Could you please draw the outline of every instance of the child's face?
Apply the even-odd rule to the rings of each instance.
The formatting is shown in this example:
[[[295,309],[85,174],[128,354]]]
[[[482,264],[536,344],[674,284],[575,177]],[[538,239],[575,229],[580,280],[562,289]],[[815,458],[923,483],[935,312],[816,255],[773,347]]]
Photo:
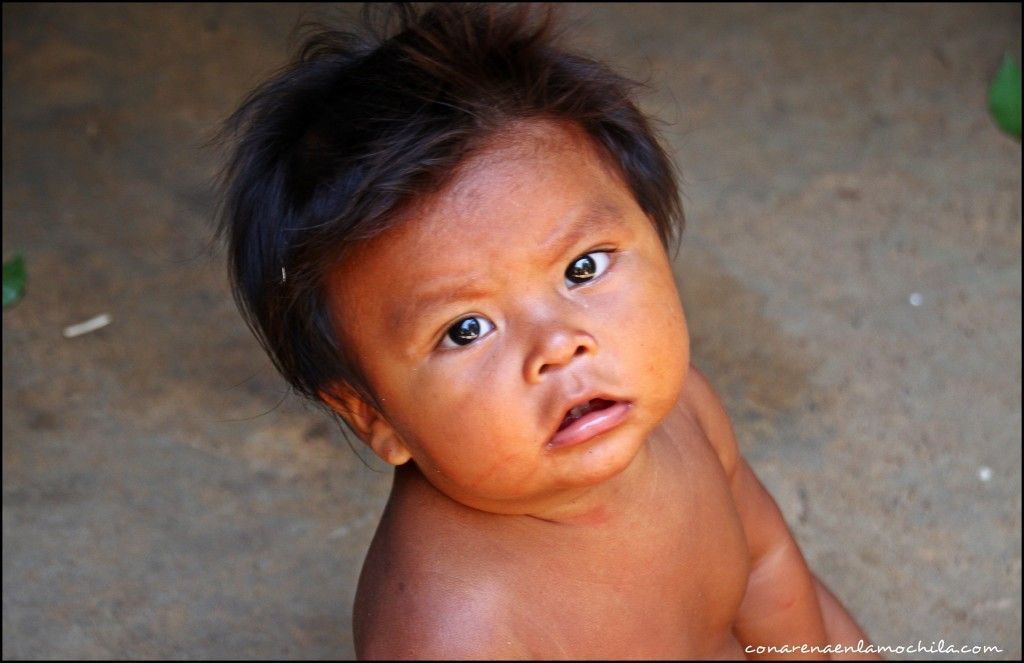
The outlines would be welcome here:
[[[330,292],[341,332],[385,410],[370,435],[391,436],[389,443],[409,454],[430,482],[452,499],[494,513],[530,513],[609,478],[625,469],[678,398],[689,357],[687,329],[667,257],[653,226],[618,176],[602,162],[583,132],[572,126],[533,122],[471,160],[446,190],[416,206],[402,223],[358,247],[331,278]],[[615,404],[557,433],[569,409],[596,396]]]

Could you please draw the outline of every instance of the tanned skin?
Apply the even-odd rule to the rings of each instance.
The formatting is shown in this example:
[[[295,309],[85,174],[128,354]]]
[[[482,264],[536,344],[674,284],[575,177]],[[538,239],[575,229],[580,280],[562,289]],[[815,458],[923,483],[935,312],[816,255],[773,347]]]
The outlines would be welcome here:
[[[869,639],[810,571],[774,501],[740,455],[727,415],[708,382],[690,363],[688,332],[666,251],[616,169],[575,125],[539,121],[512,126],[466,163],[444,189],[413,206],[399,225],[355,248],[330,282],[337,327],[379,399],[380,411],[351,394],[332,403],[376,454],[396,467],[392,493],[362,570],[354,611],[355,650],[360,658],[745,658],[747,646],[850,644]],[[593,396],[615,404],[595,434],[567,438],[557,432],[569,408]],[[476,336],[462,345],[449,332],[469,318]],[[582,263],[591,271],[581,282],[567,278],[567,267]]]

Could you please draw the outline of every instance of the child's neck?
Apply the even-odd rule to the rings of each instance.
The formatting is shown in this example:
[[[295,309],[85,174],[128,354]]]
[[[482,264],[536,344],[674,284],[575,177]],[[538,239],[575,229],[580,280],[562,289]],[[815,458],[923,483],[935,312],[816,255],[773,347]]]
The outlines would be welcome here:
[[[649,440],[640,450],[626,469],[610,479],[599,484],[582,489],[574,495],[565,495],[557,502],[525,515],[543,522],[560,525],[585,527],[604,526],[621,526],[636,518],[647,498],[656,490],[658,463],[654,461],[655,452]]]
[[[602,531],[621,532],[622,528],[642,527],[652,515],[651,497],[659,491],[659,467],[663,464],[656,440],[649,438],[626,469],[602,483],[559,495],[522,514],[502,514],[485,512],[463,504],[449,497],[430,484],[413,462],[396,468],[396,487],[401,483],[432,495],[439,504],[457,514],[470,518],[501,519],[501,529],[535,529],[546,530],[558,526],[582,533],[589,530],[598,533]]]

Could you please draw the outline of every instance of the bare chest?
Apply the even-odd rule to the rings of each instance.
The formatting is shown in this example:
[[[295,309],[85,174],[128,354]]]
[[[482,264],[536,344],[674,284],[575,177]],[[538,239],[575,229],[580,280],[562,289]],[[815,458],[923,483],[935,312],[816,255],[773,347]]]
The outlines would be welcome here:
[[[679,475],[689,480],[674,483],[671,489],[654,496],[649,508],[657,516],[649,526],[552,546],[532,559],[517,563],[508,614],[534,645],[538,656],[654,658],[732,657],[737,646],[730,629],[744,593],[749,572],[748,550],[725,478],[714,452],[704,444],[684,448],[678,460],[685,465]]]

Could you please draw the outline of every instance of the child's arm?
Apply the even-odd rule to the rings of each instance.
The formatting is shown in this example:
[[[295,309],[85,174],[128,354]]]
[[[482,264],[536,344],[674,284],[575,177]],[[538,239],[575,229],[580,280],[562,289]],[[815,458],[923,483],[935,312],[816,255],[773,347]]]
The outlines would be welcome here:
[[[702,375],[691,365],[692,393],[699,415],[699,420],[721,461],[728,478],[747,541],[751,562],[751,571],[746,592],[734,625],[734,632],[742,644],[755,647],[773,645],[856,645],[859,639],[870,642],[839,602],[820,583],[810,571],[776,503],[740,455],[728,417],[718,397]],[[755,651],[747,655],[756,658],[792,658],[800,653],[758,655]],[[822,654],[806,654],[811,657],[829,658]]]
[[[842,605],[810,571],[777,506],[744,460],[738,459],[736,470],[732,478],[733,491],[750,547],[752,566],[747,592],[741,605],[734,628],[738,638],[744,645],[820,644],[857,646],[859,640],[869,645],[868,638]],[[861,653],[831,654],[832,659],[865,658],[877,659],[881,657]]]
[[[738,458],[731,482],[732,490],[747,539],[751,562],[751,569],[746,592],[734,624],[734,632],[742,644],[753,646],[824,646],[828,643],[826,629],[812,575],[776,504],[742,458]],[[791,658],[801,654],[794,652],[785,654],[763,654],[764,658]],[[819,653],[805,655],[817,658],[829,658]],[[747,654],[754,657],[761,657],[755,651]]]

